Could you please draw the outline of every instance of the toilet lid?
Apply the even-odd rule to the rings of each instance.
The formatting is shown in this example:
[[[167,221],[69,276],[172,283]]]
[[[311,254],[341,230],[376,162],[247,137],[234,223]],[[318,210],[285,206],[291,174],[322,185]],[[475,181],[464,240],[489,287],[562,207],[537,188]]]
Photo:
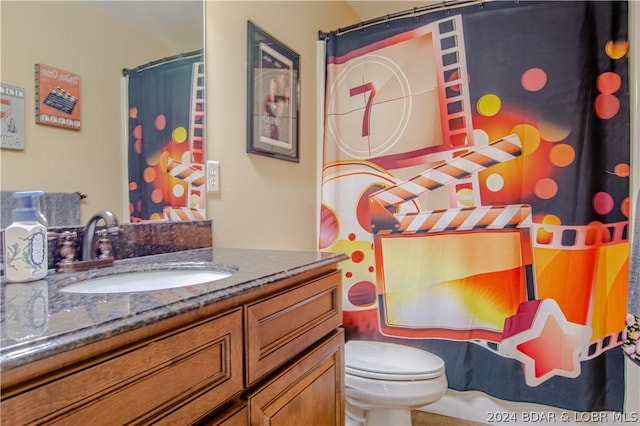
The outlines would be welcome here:
[[[443,374],[445,368],[444,361],[439,357],[423,350],[408,346],[384,342],[358,341],[351,340],[345,344],[345,373],[361,377],[386,380],[424,380],[437,378]]]

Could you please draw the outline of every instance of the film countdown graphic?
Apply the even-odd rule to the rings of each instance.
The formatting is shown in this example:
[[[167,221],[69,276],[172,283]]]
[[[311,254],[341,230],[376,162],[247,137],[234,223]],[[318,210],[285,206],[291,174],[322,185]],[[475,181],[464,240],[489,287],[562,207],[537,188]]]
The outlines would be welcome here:
[[[462,42],[463,38],[461,18],[456,16],[384,40],[369,47],[357,58],[336,59],[328,69],[329,78],[333,80],[327,99],[327,129],[328,145],[335,145],[340,149],[329,155],[328,161],[348,159],[370,159],[386,155],[401,155],[425,151],[441,151],[472,144],[472,126],[466,63]],[[407,51],[411,56],[411,64],[406,64]]]

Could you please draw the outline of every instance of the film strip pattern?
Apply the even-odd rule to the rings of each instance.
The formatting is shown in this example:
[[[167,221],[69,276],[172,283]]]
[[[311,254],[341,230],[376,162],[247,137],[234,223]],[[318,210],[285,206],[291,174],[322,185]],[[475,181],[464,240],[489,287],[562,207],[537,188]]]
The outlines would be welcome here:
[[[606,351],[622,345],[623,341],[622,332],[618,332],[604,337],[590,344],[586,351],[580,352],[580,361],[590,360],[597,357]],[[491,342],[484,340],[475,339],[468,341],[482,347],[503,358],[512,358],[500,350],[500,343]]]
[[[532,214],[530,205],[508,205],[506,206],[488,206],[437,210],[413,214],[409,213],[403,214],[399,213],[394,215],[399,225],[394,231],[405,234],[466,231],[485,229],[490,230],[495,230],[513,228],[530,228],[532,224]]]
[[[627,281],[621,277],[627,267],[626,260],[628,256],[628,221],[605,224],[596,224],[578,226],[534,224],[532,228],[532,244],[535,257],[544,257],[546,267],[537,272],[537,294],[539,298],[552,297],[556,300],[564,311],[572,313],[573,321],[587,325],[592,329],[591,343],[588,349],[581,354],[581,359],[591,359],[608,350],[622,344],[622,339],[616,323],[623,324],[625,319],[626,299],[619,297],[622,293],[626,294]],[[547,269],[558,274],[567,274],[568,262],[579,270],[567,277],[561,286],[553,275],[546,273]],[[571,294],[558,290],[563,285],[572,288]],[[589,270],[591,274],[587,277],[578,274],[583,270]],[[606,271],[602,269],[603,258],[606,263]]]
[[[188,165],[178,161],[170,159],[167,166],[167,170],[168,174],[182,180],[191,185],[199,187],[205,185],[205,175],[203,171],[198,169],[192,165]]]
[[[473,144],[473,133],[467,73],[466,55],[464,51],[464,37],[460,15],[438,21],[434,34],[434,52],[436,60],[436,74],[439,98],[443,103],[441,107],[441,126],[445,143],[448,141],[450,149]]]
[[[623,341],[622,332],[621,332],[602,337],[590,345],[587,351],[581,353],[580,358],[581,361],[588,360],[598,357],[599,355],[608,350],[622,345]]]
[[[44,101],[44,104],[59,110],[68,114],[71,114],[77,103],[77,98],[59,86],[56,86],[47,96]]]
[[[451,183],[458,182],[462,179],[468,179],[471,175],[494,165],[514,159],[521,154],[521,145],[518,136],[514,134],[506,137],[486,146],[481,147],[428,170],[414,177],[372,195],[372,199],[376,201],[385,208],[393,207],[415,198],[426,191],[433,190]]]
[[[202,220],[206,220],[204,213],[201,209],[184,207],[164,207],[163,211],[165,220],[176,221]]]
[[[581,250],[604,246],[615,245],[628,242],[628,221],[615,223],[580,226],[552,225],[534,224],[532,229],[533,233],[533,242],[534,248],[549,248],[565,250]]]
[[[204,144],[205,122],[205,103],[206,99],[205,86],[205,69],[204,62],[195,62],[192,67],[192,74],[191,97],[190,103],[191,107],[190,112],[189,147],[191,155],[191,162],[197,164],[204,164]]]

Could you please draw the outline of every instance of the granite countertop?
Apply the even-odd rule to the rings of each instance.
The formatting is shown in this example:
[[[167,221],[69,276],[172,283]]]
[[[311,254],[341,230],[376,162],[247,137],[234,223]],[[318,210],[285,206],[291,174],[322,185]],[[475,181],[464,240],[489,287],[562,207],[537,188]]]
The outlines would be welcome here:
[[[0,309],[0,370],[4,371],[122,333],[136,329],[159,320],[172,317],[316,268],[345,260],[344,254],[328,253],[243,249],[205,248],[128,259],[116,260],[114,267],[74,273],[57,273],[51,269],[44,280],[26,283],[1,282],[2,302]],[[72,283],[96,276],[107,276],[117,273],[168,268],[175,262],[196,262],[196,266],[231,272],[231,276],[214,282],[185,287],[154,291],[106,294],[82,294],[61,292],[60,289]]]

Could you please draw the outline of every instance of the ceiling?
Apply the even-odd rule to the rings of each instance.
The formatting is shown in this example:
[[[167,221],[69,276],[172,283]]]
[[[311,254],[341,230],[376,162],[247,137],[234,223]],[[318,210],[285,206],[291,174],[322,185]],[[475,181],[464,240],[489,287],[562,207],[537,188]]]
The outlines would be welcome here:
[[[186,33],[185,29],[202,31],[203,25],[193,25],[198,22],[203,23],[203,0],[181,0],[169,1],[165,0],[107,1],[102,0],[90,2],[105,12],[134,25],[140,29],[164,40],[169,44],[183,45],[194,36]],[[368,20],[411,9],[435,3],[442,3],[437,1],[407,1],[361,0],[348,0],[347,2],[362,21]]]
[[[197,31],[201,40],[203,40],[204,14],[204,5],[202,0],[179,0],[173,1],[155,0],[122,1],[116,0],[90,1],[95,6],[119,19],[135,26],[140,30],[153,35],[165,41],[168,45],[187,46],[194,38],[193,32]]]

